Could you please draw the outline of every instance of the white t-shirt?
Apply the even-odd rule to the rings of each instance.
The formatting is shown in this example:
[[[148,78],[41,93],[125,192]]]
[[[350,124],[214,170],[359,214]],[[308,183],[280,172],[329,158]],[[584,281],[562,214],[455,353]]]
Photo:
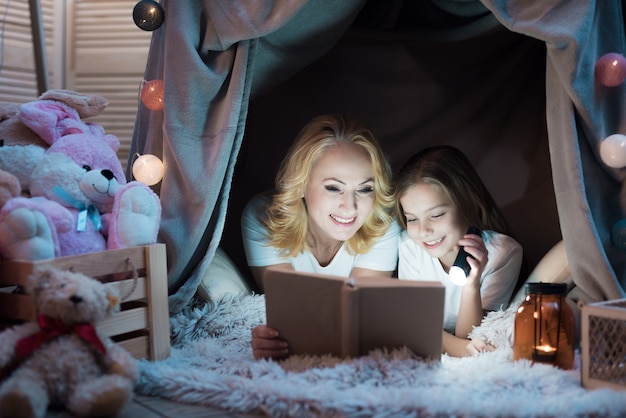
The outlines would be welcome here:
[[[488,252],[488,261],[483,271],[480,281],[480,287],[482,306],[484,310],[497,310],[507,308],[517,281],[522,262],[523,252],[521,245],[510,236],[491,231],[482,231],[482,236]],[[444,329],[450,333],[454,333],[461,300],[462,287],[453,284],[449,276],[444,270],[439,260],[430,256],[424,249],[410,239],[405,229],[401,235],[399,247],[398,278],[408,280],[440,281],[445,287]]]
[[[266,193],[254,197],[245,207],[242,215],[241,224],[244,248],[248,265],[252,267],[260,267],[288,263],[297,271],[307,272],[349,277],[354,267],[382,271],[392,271],[396,269],[398,253],[398,242],[400,234],[400,226],[394,221],[384,236],[376,242],[372,249],[367,254],[352,254],[348,252],[345,243],[341,247],[331,262],[326,266],[321,266],[312,253],[306,250],[294,257],[284,257],[279,249],[268,245],[267,231],[259,220],[270,203],[272,197]]]

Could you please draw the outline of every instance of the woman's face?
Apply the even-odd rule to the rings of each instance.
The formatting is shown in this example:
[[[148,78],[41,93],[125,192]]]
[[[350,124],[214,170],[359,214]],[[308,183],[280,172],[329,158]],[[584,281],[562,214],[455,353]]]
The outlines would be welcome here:
[[[304,194],[309,225],[309,232],[316,240],[323,241],[332,240],[345,241],[351,238],[359,229],[363,225],[373,206],[375,198],[374,186],[375,182],[373,168],[368,155],[359,147],[353,144],[342,143],[329,149],[312,168]]]
[[[452,265],[457,253],[455,247],[460,239],[464,236],[468,226],[463,220],[453,202],[441,188],[435,185],[426,183],[419,183],[409,188],[400,200],[406,219],[408,235],[414,242],[426,250],[429,255],[439,259],[446,270]]]

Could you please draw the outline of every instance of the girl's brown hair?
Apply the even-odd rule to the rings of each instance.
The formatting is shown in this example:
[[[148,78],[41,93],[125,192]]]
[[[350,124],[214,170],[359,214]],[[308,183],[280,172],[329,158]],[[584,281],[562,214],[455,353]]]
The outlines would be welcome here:
[[[436,184],[442,191],[448,195],[468,224],[476,226],[482,230],[490,230],[512,236],[512,231],[500,210],[470,161],[461,151],[454,147],[446,145],[440,145],[423,149],[408,160],[400,170],[396,179],[397,198],[396,203],[396,214],[400,225],[406,230],[406,220],[399,200],[407,191],[411,187],[420,183]]]

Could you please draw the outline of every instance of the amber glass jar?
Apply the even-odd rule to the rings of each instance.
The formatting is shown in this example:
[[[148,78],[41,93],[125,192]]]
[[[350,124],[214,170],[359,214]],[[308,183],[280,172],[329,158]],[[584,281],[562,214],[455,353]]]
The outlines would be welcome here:
[[[574,365],[575,331],[575,322],[573,313],[566,301],[567,286],[563,283],[526,283],[525,288],[526,299],[520,304],[516,314],[514,334],[513,355],[514,360],[527,359],[532,361],[551,364],[564,369],[572,369]]]

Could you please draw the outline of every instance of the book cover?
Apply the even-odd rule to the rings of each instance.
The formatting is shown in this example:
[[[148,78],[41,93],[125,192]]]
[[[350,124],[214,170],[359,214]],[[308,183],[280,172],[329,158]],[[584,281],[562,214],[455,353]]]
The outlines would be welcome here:
[[[323,355],[328,354],[341,357],[354,357],[368,354],[372,350],[379,348],[391,349],[406,346],[418,357],[440,358],[442,346],[444,287],[437,281],[409,281],[386,277],[367,277],[349,278],[268,268],[264,278],[267,324],[279,331],[281,337],[289,343],[289,354]]]

